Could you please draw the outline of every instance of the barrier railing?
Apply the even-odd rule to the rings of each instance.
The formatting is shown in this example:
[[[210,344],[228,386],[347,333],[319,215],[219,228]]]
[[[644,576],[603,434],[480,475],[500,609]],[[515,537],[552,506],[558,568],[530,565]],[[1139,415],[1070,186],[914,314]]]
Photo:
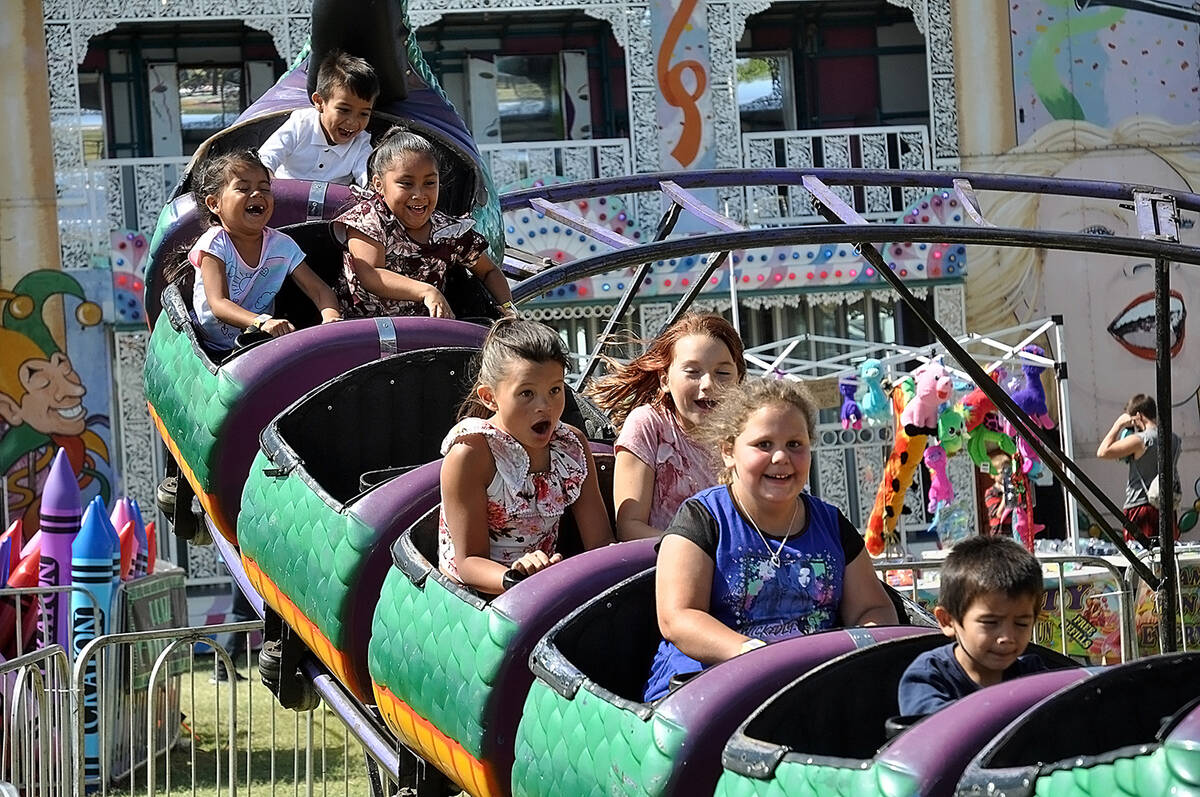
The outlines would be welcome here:
[[[1084,555],[1040,555],[1038,560],[1052,571],[1046,575],[1046,592],[1041,613],[1035,627],[1033,641],[1092,664],[1104,664],[1129,661],[1138,657],[1138,650],[1132,588],[1123,569],[1107,558]],[[936,602],[938,583],[923,577],[929,573],[939,573],[943,565],[942,559],[874,562],[874,567],[881,578],[916,602],[926,605],[931,610]]]
[[[12,787],[14,794],[54,797],[69,795],[71,779],[68,772],[75,737],[60,731],[67,726],[71,703],[69,664],[62,646],[53,645],[0,663],[0,683],[3,695],[3,721],[0,725],[0,781]]]
[[[106,635],[89,642],[78,655],[70,691],[77,696],[86,692],[88,672],[94,667],[97,683],[115,687],[99,705],[96,716],[89,717],[77,698],[71,736],[76,740],[71,778],[75,795],[141,794],[156,795],[196,792],[245,795],[286,793],[293,794],[395,794],[398,787],[386,774],[387,768],[370,766],[369,755],[350,728],[324,704],[305,712],[285,711],[261,684],[249,643],[251,635],[263,628],[260,620],[219,625]],[[132,647],[149,645],[157,652],[145,682],[134,678]],[[115,745],[131,751],[129,771],[118,773],[110,761],[123,759],[112,754]],[[232,634],[236,655],[217,642]],[[94,754],[95,780],[88,778],[90,754]]]

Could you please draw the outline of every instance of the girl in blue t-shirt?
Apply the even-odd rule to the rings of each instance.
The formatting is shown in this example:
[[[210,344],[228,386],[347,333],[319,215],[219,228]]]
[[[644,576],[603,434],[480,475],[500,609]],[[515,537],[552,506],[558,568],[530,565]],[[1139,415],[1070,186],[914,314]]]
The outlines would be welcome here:
[[[673,674],[695,671],[773,641],[836,627],[897,623],[895,610],[873,569],[859,534],[838,509],[805,493],[811,462],[811,441],[817,410],[806,388],[793,380],[755,379],[728,390],[700,434],[719,453],[723,463],[720,485],[700,492],[684,503],[661,541],[656,577],[657,615],[664,640],[656,654],[645,694],[647,702],[663,696]]]

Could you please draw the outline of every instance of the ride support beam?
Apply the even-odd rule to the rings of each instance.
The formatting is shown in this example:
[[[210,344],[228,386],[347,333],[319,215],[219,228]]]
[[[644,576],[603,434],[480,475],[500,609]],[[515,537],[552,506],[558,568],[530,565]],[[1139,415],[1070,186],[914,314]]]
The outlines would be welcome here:
[[[1159,589],[1161,581],[1142,560],[1135,556],[1123,539],[1108,523],[1106,517],[1090,499],[1094,495],[1112,516],[1123,517],[1123,513],[1076,464],[1045,444],[1028,417],[1013,400],[936,320],[911,292],[900,277],[893,272],[875,246],[866,242],[857,242],[863,256],[897,293],[909,308],[997,408],[1015,427],[1055,475],[1097,521],[1102,531],[1126,558],[1129,564],[1152,589]],[[803,185],[813,196],[821,213],[830,221],[851,225],[868,225],[866,221],[819,179],[811,175],[804,178]],[[1091,496],[1067,476],[1067,469],[1082,483]]]
[[[1159,593],[1160,619],[1160,644],[1165,652],[1175,652],[1177,648],[1176,608],[1178,604],[1178,587],[1174,551],[1175,505],[1174,494],[1174,458],[1171,377],[1171,347],[1172,339],[1170,301],[1170,260],[1158,256],[1155,260],[1155,348],[1157,423],[1158,439],[1156,468],[1160,485],[1159,500],[1158,535],[1160,543],[1159,556],[1162,582]],[[1178,212],[1173,198],[1162,193],[1134,192],[1133,204],[1140,237],[1146,239],[1178,243]]]

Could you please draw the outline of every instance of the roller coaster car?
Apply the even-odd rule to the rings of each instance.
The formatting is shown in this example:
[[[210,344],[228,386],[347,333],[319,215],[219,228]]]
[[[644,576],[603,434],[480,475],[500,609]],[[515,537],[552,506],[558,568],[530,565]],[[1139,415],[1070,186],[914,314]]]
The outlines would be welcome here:
[[[938,632],[884,642],[848,653],[795,679],[754,712],[729,740],[721,757],[724,769],[717,787],[717,795],[736,795],[773,785],[787,793],[801,793],[808,788],[822,794],[854,795],[893,794],[883,785],[891,781],[881,775],[875,754],[887,741],[886,721],[898,713],[897,689],[901,676],[918,655],[948,642]],[[1061,653],[1032,644],[1026,651],[1040,656],[1048,669],[1079,668],[1078,664]],[[906,732],[920,734],[921,723]],[[990,737],[976,736],[980,746]]]
[[[507,795],[513,766],[513,743],[527,692],[534,678],[526,663],[535,643],[557,622],[591,597],[653,563],[655,554],[652,540],[622,543],[575,555],[514,585],[503,594],[489,600],[455,583],[436,568],[438,511],[433,509],[392,547],[395,566],[387,575],[375,614],[369,653],[369,666],[376,703],[387,724],[405,744],[475,796]],[[580,546],[568,514],[564,516],[560,551]],[[601,457],[597,467],[610,470],[611,462]]]
[[[187,271],[178,284],[169,285],[163,294],[163,309],[169,323],[156,324],[149,341],[145,371],[145,391],[152,416],[182,476],[175,501],[177,528],[184,528],[192,490],[220,533],[232,542],[237,540],[236,527],[243,486],[256,451],[257,436],[273,417],[306,392],[356,366],[400,351],[435,346],[478,346],[485,332],[481,326],[452,320],[407,318],[354,320],[312,327],[319,319],[311,303],[297,290],[284,289],[278,298],[276,313],[300,326],[297,332],[222,357],[206,349],[198,336],[190,305],[193,273]],[[327,222],[302,226],[297,237],[318,274],[327,279],[340,267],[340,245],[333,239]],[[458,294],[450,292],[459,307],[479,312],[479,282],[468,275]]]
[[[371,615],[391,562],[388,552],[399,535],[439,502],[439,446],[471,384],[469,369],[476,347],[444,347],[407,352],[358,366],[311,391],[278,416],[262,432],[262,449],[247,478],[238,530],[243,566],[252,585],[284,625],[268,622],[268,639],[278,633],[285,646],[281,654],[293,658],[294,642],[307,646],[362,702],[371,702],[371,687],[366,665]],[[568,391],[564,420],[590,432],[604,451],[613,435],[606,417],[586,399]],[[417,329],[447,325],[481,336],[481,328],[459,322],[428,319],[394,319],[413,322]],[[597,465],[606,496],[611,494],[611,462],[601,452]],[[564,540],[565,554],[573,548]]]
[[[1156,795],[1194,793],[1200,788],[1200,687],[1200,653],[1186,653],[1160,656],[1101,670],[1087,680],[1060,691],[1021,715],[975,757],[959,784],[959,794],[1056,795]]]
[[[739,722],[773,693],[801,673],[860,646],[896,637],[929,632],[924,629],[901,626],[835,630],[775,643],[710,668],[689,679],[653,705],[641,702],[653,655],[661,639],[655,611],[654,569],[648,569],[597,595],[557,625],[537,647],[529,663],[537,677],[526,703],[517,738],[516,764],[511,778],[515,795],[602,794],[617,791],[650,795],[711,793],[720,774],[719,757],[722,747]]]

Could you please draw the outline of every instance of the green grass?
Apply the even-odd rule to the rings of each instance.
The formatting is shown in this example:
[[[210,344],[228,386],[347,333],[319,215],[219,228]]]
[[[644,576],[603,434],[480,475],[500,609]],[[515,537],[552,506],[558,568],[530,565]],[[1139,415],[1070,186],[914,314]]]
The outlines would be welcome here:
[[[177,740],[166,759],[160,755],[155,763],[156,794],[214,796],[230,794],[229,737],[231,726],[234,730],[236,793],[241,797],[257,795],[307,795],[311,777],[313,795],[370,795],[362,747],[324,703],[309,716],[282,709],[259,681],[257,667],[249,668],[243,658],[238,668],[247,681],[212,684],[212,657],[196,657],[194,671],[182,675],[179,708],[182,715]],[[108,795],[146,795],[147,768],[143,764],[129,777],[109,788]],[[235,692],[236,722],[230,725],[230,689]],[[307,753],[311,738],[311,758]]]

